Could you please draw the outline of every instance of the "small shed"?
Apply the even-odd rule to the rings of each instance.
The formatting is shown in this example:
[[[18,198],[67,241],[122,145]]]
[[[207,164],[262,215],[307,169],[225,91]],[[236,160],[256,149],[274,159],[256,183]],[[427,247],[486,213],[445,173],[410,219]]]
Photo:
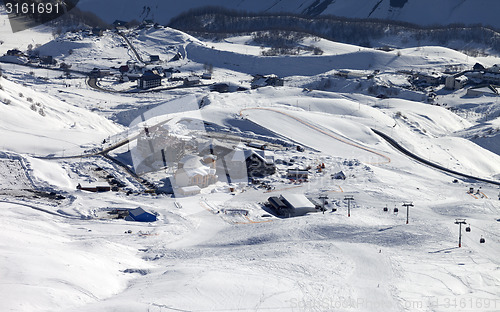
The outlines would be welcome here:
[[[119,70],[121,73],[125,73],[130,71],[130,69],[128,65],[123,65],[119,67]]]
[[[344,180],[346,179],[346,175],[342,172],[344,171],[341,171],[331,175],[332,179]]]
[[[249,147],[258,149],[263,150],[267,149],[268,145],[264,143],[265,144],[253,142],[248,142],[250,143],[245,144]]]
[[[287,177],[288,179],[299,180],[307,180],[309,176],[309,171],[304,169],[294,168],[296,169],[288,169],[287,172]]]
[[[477,63],[473,66],[473,70],[476,71],[484,71],[485,69],[485,68],[482,64],[478,63]]]
[[[194,185],[190,186],[180,187],[177,192],[179,195],[186,196],[193,196],[199,194],[201,191],[200,187],[197,185]]]
[[[192,86],[196,85],[200,83],[200,78],[196,76],[190,76],[184,79],[184,85],[187,86]]]
[[[217,83],[210,86],[210,91],[213,91],[221,93],[225,93],[229,91],[229,85],[226,83]]]
[[[273,74],[269,75],[262,75],[256,74],[258,75],[254,75],[252,80],[251,81],[251,88],[254,89],[267,86],[273,86],[275,87],[284,85],[284,79],[277,76]]]
[[[159,62],[160,60],[160,59],[159,55],[150,55],[150,62]]]
[[[94,184],[82,185],[79,183],[76,188],[79,190],[81,190],[91,192],[107,192],[111,191],[111,186],[107,185],[96,185]]]
[[[157,220],[157,218],[154,214],[147,212],[141,208],[140,207],[132,210],[129,210],[129,214],[125,219],[126,221],[147,222],[153,222]]]

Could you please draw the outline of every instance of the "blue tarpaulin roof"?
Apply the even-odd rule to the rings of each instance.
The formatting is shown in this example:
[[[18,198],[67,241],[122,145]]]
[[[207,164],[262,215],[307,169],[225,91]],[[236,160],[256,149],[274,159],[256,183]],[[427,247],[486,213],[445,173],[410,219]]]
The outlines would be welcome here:
[[[147,222],[153,222],[157,220],[156,215],[147,212],[141,208],[137,208],[129,211],[129,215],[124,219],[128,221]]]

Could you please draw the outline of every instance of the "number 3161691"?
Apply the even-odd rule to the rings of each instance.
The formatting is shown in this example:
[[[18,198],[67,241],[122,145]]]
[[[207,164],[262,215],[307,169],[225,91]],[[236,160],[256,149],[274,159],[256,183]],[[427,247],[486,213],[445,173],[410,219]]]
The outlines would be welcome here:
[[[7,14],[50,14],[54,13],[59,14],[59,3],[51,4],[53,3],[14,3],[16,4],[10,3],[6,3],[6,8]]]

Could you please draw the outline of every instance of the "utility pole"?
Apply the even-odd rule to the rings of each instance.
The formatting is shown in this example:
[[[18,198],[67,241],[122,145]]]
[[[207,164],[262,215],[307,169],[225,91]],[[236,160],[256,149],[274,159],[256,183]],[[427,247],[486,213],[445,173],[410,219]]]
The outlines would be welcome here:
[[[465,222],[465,219],[456,219],[455,224],[458,224],[459,226],[459,246],[458,246],[460,249],[461,245],[461,235],[462,237],[461,230],[461,225],[464,224],[464,225],[468,223]]]
[[[322,202],[322,209],[324,215],[325,212],[325,202],[327,198],[328,200],[328,196],[325,194],[323,194],[319,196],[319,200],[320,198]]]
[[[344,200],[347,200],[348,202],[348,217],[350,217],[350,204],[351,200],[354,200],[353,196],[345,196]]]
[[[406,224],[410,223],[409,222],[409,207],[413,207],[414,206],[413,203],[403,203],[403,207],[404,205],[407,209],[407,215]]]

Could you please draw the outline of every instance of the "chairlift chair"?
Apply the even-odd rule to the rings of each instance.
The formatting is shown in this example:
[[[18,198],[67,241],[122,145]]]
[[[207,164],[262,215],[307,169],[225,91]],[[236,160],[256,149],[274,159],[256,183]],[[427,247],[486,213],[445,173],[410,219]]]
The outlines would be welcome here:
[[[394,213],[398,213],[399,211],[399,210],[396,206],[394,209]]]
[[[386,205],[383,209],[384,212],[387,212],[388,211],[388,207]]]
[[[471,230],[470,226],[467,226],[465,230],[467,231],[465,232],[471,232]]]
[[[485,243],[485,239],[481,236],[480,241],[480,243]]]

